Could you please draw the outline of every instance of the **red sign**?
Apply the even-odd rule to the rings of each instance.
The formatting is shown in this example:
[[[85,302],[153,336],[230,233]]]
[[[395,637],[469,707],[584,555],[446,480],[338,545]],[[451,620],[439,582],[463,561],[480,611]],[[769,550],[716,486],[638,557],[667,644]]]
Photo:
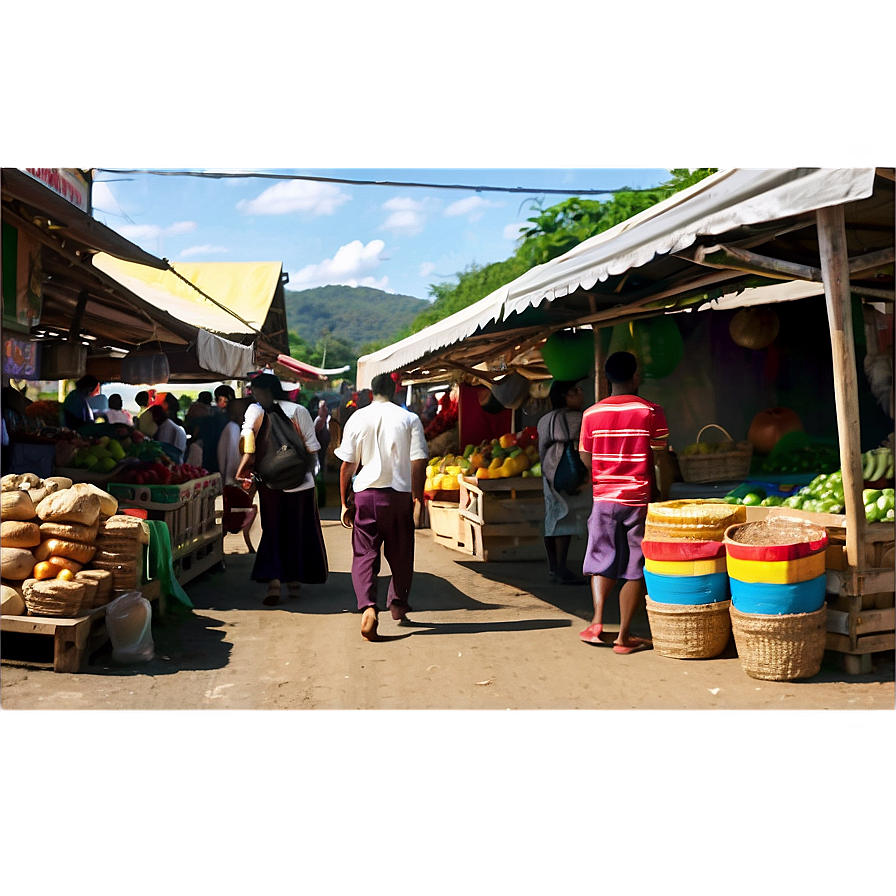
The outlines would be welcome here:
[[[25,172],[86,213],[91,214],[90,185],[88,178],[79,169],[49,168],[24,168]]]

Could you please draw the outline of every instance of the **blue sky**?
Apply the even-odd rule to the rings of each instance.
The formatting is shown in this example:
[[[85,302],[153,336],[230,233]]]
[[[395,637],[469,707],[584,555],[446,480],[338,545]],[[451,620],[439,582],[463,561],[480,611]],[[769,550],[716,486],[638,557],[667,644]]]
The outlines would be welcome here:
[[[291,278],[287,288],[296,290],[331,284],[362,285],[427,299],[431,282],[455,281],[455,275],[472,263],[485,264],[506,259],[513,253],[520,227],[541,206],[554,205],[584,189],[639,188],[653,187],[669,177],[667,169],[447,169],[278,169],[282,172],[349,179],[534,188],[532,193],[501,193],[421,187],[372,186],[262,179],[220,179],[98,172],[94,188],[94,216],[151,253],[176,261],[280,261]],[[564,195],[538,193],[546,189],[570,190]]]

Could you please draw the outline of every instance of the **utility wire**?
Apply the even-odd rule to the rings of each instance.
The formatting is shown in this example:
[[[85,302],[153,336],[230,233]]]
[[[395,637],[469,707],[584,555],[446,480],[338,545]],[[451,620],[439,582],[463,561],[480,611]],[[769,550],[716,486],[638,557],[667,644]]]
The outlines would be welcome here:
[[[566,190],[553,188],[501,187],[481,185],[446,184],[376,180],[361,180],[307,175],[279,174],[256,172],[220,172],[173,170],[133,169],[117,169],[95,168],[95,172],[114,174],[143,174],[159,176],[185,176],[218,179],[256,178],[282,180],[299,180],[354,185],[363,185],[460,190],[476,192],[494,192],[574,195],[606,195],[624,192],[639,193],[656,191],[660,187],[641,188],[635,189],[627,187],[604,189],[576,189]]]

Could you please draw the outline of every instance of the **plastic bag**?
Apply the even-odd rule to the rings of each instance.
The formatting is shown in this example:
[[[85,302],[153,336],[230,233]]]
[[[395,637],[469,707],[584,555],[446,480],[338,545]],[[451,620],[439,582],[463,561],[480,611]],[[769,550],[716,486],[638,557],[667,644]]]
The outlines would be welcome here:
[[[112,646],[112,661],[122,663],[135,663],[151,661],[154,657],[155,653],[151,630],[151,606],[148,600],[138,591],[124,593],[107,605],[105,617],[106,624]]]

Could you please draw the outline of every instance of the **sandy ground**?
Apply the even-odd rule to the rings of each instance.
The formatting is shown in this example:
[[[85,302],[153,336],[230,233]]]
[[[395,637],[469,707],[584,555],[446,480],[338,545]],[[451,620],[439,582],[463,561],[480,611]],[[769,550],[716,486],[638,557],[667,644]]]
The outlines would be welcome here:
[[[0,704],[4,710],[51,709],[195,710],[200,709],[687,709],[894,709],[894,653],[875,654],[873,673],[853,678],[840,671],[834,656],[827,657],[819,675],[804,682],[757,681],[744,674],[732,643],[720,658],[698,661],[674,660],[647,650],[630,656],[615,655],[609,646],[588,646],[576,636],[591,617],[589,588],[549,584],[546,563],[478,563],[434,543],[428,529],[417,532],[412,627],[398,627],[385,612],[380,616],[381,643],[363,641],[350,578],[350,533],[339,525],[335,507],[321,510],[331,573],[326,585],[303,587],[301,597],[268,609],[261,604],[264,587],[250,581],[252,561],[240,536],[226,536],[226,569],[208,572],[186,587],[196,611],[185,619],[154,619],[153,632],[157,656],[149,663],[124,667],[113,664],[109,644],[94,653],[84,674],[68,674],[4,665],[0,674]],[[637,616],[634,633],[649,634],[646,611]],[[618,627],[618,605],[612,600],[607,629]],[[384,561],[381,595],[385,595],[388,568]],[[583,545],[574,542],[573,559],[580,559]]]

